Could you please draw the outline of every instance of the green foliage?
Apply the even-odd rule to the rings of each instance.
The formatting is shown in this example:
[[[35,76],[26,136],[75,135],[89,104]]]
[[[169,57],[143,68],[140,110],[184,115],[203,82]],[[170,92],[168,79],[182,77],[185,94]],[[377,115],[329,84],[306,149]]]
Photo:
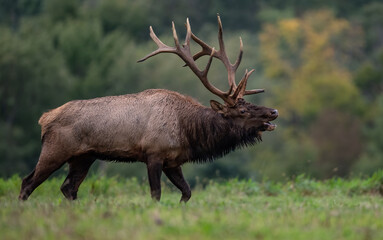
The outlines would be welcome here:
[[[383,48],[382,48],[374,54],[373,57],[360,66],[354,77],[354,81],[356,85],[360,88],[365,98],[370,102],[376,100],[383,91]]]
[[[17,176],[7,179],[0,179],[0,230],[4,239],[211,239],[308,239],[379,239],[383,237],[382,225],[383,199],[375,189],[383,185],[383,175],[381,171],[374,174],[371,178],[361,179],[356,178],[348,180],[336,178],[321,182],[301,175],[290,181],[283,183],[246,181],[235,179],[220,182],[210,181],[206,188],[198,187],[193,190],[193,196],[187,204],[178,204],[180,193],[163,185],[164,192],[160,203],[151,201],[147,182],[141,183],[134,179],[112,178],[97,178],[93,176],[85,180],[80,189],[78,200],[70,202],[64,199],[59,190],[63,178],[54,178],[46,182],[33,193],[29,200],[22,202],[16,201],[21,179]]]
[[[44,5],[43,7],[46,14],[52,21],[53,22],[66,21],[64,20],[72,19],[78,17],[80,8],[80,1],[76,0],[68,0],[64,1],[56,0],[46,0],[44,1]]]
[[[68,99],[65,95],[65,90],[69,88],[72,83],[71,78],[63,64],[63,60],[60,54],[55,51],[49,35],[45,32],[37,29],[32,25],[26,23],[21,26],[20,31],[16,33],[6,28],[1,29],[0,46],[0,133],[2,140],[2,144],[0,144],[1,166],[0,171],[3,176],[8,176],[16,170],[25,170],[25,163],[37,156],[39,147],[38,137],[40,132],[37,123],[38,117],[42,110],[54,107]],[[58,93],[56,89],[63,89]],[[35,32],[32,36],[31,31]]]
[[[244,55],[237,77],[241,77],[246,68],[256,68],[256,72],[249,81],[248,88],[266,88],[266,94],[247,97],[248,101],[279,109],[280,115],[276,122],[279,126],[275,132],[263,134],[264,142],[246,150],[238,151],[214,163],[199,166],[187,165],[185,171],[189,180],[198,185],[196,177],[203,179],[236,177],[241,178],[280,180],[305,173],[316,178],[327,178],[335,175],[346,176],[352,173],[370,174],[382,166],[380,101],[382,94],[382,28],[383,4],[375,1],[319,1],[279,0],[243,1],[165,0],[160,2],[151,0],[65,0],[2,0],[0,7],[0,176],[10,176],[15,173],[27,173],[35,166],[40,148],[40,132],[37,121],[43,112],[56,107],[70,100],[137,92],[149,88],[164,88],[178,91],[196,98],[207,106],[210,99],[216,99],[198,81],[188,68],[182,68],[182,64],[176,56],[160,55],[141,64],[135,62],[156,47],[148,35],[148,28],[151,24],[158,35],[166,44],[173,44],[170,21],[174,20],[181,40],[185,33],[183,25],[186,17],[190,18],[194,33],[213,46],[217,47],[216,13],[220,13],[223,21],[225,44],[230,59],[235,59],[238,53],[238,36],[242,37],[244,44]],[[105,171],[106,175],[135,176],[140,178],[145,175],[144,166],[114,164],[108,164]],[[222,64],[214,60],[209,75],[210,81],[221,89],[227,90],[226,72]],[[280,191],[270,187],[270,194]],[[207,57],[197,63],[205,65]],[[200,49],[193,45],[193,52]]]
[[[383,96],[380,96],[377,100],[377,105],[375,111],[373,122],[365,128],[366,135],[368,140],[366,147],[366,151],[362,155],[360,161],[356,163],[354,167],[354,171],[369,174],[373,173],[377,169],[382,169],[383,167],[383,123]]]
[[[365,5],[357,15],[359,22],[363,25],[366,36],[366,48],[368,52],[374,54],[378,48],[379,49],[383,47],[381,39],[382,38],[379,34],[383,28],[382,24],[383,18],[383,3],[381,2],[375,1]]]
[[[318,153],[314,143],[310,138],[301,132],[297,132],[294,128],[283,128],[279,124],[278,129],[279,133],[274,132],[271,137],[264,140],[263,142],[264,146],[257,148],[257,147],[253,150],[255,158],[252,160],[251,167],[253,169],[257,172],[257,179],[259,180],[265,178],[277,180],[284,180],[286,177],[295,176],[305,173],[317,176],[316,167],[315,163],[318,161]]]
[[[100,1],[99,6],[97,9],[97,13],[102,25],[104,32],[107,33],[117,30],[127,32],[131,36],[136,39],[141,39],[146,35],[146,31],[142,30],[146,29],[151,23],[148,22],[149,8],[150,4],[148,1],[138,0],[131,1],[115,0],[105,0]]]
[[[76,20],[72,21],[67,21],[64,23],[57,26],[57,47],[62,53],[71,72],[74,76],[84,77],[85,74],[91,62],[97,55],[97,53],[102,36],[102,32],[100,23],[91,21],[81,21]]]
[[[370,178],[360,183],[356,181],[353,183],[349,190],[348,189],[349,194],[355,195],[356,194],[367,194],[365,193],[379,194],[383,196],[383,172],[381,169],[380,171],[374,172]]]

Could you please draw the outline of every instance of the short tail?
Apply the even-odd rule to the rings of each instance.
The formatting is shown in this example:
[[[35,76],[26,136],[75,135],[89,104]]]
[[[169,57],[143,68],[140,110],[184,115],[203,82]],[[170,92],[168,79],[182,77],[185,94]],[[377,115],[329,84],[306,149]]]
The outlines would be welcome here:
[[[41,139],[43,140],[45,134],[51,122],[52,123],[56,119],[58,115],[62,112],[63,108],[65,105],[62,106],[57,108],[56,108],[44,113],[43,114],[40,118],[38,122],[41,127]]]
[[[47,112],[43,113],[43,114],[40,118],[38,122],[39,124],[39,125],[43,126],[50,122],[51,122],[52,118],[50,112],[51,111]]]

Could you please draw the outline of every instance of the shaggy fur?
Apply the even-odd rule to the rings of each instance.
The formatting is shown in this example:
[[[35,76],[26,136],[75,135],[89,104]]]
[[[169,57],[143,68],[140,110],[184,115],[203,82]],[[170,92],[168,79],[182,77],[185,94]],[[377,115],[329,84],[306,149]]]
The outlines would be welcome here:
[[[202,108],[202,107],[193,112],[189,112],[180,118],[180,124],[188,143],[189,154],[186,161],[191,162],[202,162],[210,161],[223,156],[236,149],[236,148],[255,144],[257,141],[261,141],[261,136],[258,129],[254,127],[247,130],[243,128],[236,126],[232,119],[226,119],[209,108]],[[192,119],[195,121],[190,121]]]

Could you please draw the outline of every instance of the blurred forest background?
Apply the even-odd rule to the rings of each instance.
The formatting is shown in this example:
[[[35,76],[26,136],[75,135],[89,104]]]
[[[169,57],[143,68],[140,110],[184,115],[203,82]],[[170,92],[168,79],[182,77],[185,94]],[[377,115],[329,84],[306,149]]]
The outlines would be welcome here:
[[[235,59],[239,50],[239,35],[244,41],[244,56],[237,78],[242,76],[245,68],[257,69],[249,81],[248,88],[266,88],[265,93],[247,97],[249,102],[279,109],[280,116],[276,121],[278,128],[273,132],[265,132],[263,143],[231,153],[227,157],[208,164],[185,165],[185,174],[188,180],[236,177],[244,178],[280,180],[304,173],[319,179],[335,176],[346,177],[362,174],[367,176],[383,166],[383,2],[370,0],[163,0],[0,0],[0,177],[7,177],[14,174],[23,175],[31,171],[37,162],[40,150],[40,128],[37,122],[41,114],[70,100],[138,92],[150,88],[166,88],[194,97],[207,107],[210,99],[215,98],[184,65],[176,55],[162,54],[140,64],[135,62],[156,48],[149,36],[150,24],[164,42],[172,46],[171,20],[175,21],[180,39],[185,35],[184,22],[189,17],[193,32],[206,42],[218,48],[216,14],[220,13],[223,22],[225,43],[231,59]],[[91,170],[102,174],[140,177],[147,174],[143,164],[99,163]],[[221,63],[214,59],[208,78],[221,89],[227,89],[227,75]]]

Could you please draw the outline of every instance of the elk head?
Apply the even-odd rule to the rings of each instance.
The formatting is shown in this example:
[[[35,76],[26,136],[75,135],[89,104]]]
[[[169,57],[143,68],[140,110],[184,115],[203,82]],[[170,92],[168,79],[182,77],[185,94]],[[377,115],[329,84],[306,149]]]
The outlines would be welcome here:
[[[160,53],[173,53],[179,56],[201,81],[204,86],[211,92],[222,99],[225,104],[221,104],[217,101],[211,100],[211,108],[225,118],[232,120],[234,124],[238,125],[247,129],[255,128],[259,131],[271,131],[275,129],[276,125],[269,122],[278,117],[278,110],[256,105],[246,102],[243,98],[244,96],[264,92],[264,89],[260,89],[246,90],[247,81],[249,77],[254,71],[253,69],[249,71],[246,69],[245,73],[238,85],[236,84],[235,75],[242,58],[243,52],[243,44],[240,37],[240,51],[236,61],[233,65],[226,54],[223,38],[223,32],[222,23],[219,15],[217,15],[218,23],[218,32],[219,50],[217,51],[204,42],[192,33],[188,17],[186,23],[187,32],[184,44],[180,45],[176,31],[174,22],[172,22],[173,37],[175,42],[175,47],[171,47],[164,44],[155,34],[152,27],[150,25],[150,36],[159,48],[138,61],[141,62]],[[225,92],[218,89],[209,82],[207,77],[213,57],[219,59],[224,65],[228,73],[229,90]],[[207,64],[204,70],[200,70],[195,61],[205,55],[210,56]],[[194,55],[191,54],[190,43],[191,38],[203,49]]]

